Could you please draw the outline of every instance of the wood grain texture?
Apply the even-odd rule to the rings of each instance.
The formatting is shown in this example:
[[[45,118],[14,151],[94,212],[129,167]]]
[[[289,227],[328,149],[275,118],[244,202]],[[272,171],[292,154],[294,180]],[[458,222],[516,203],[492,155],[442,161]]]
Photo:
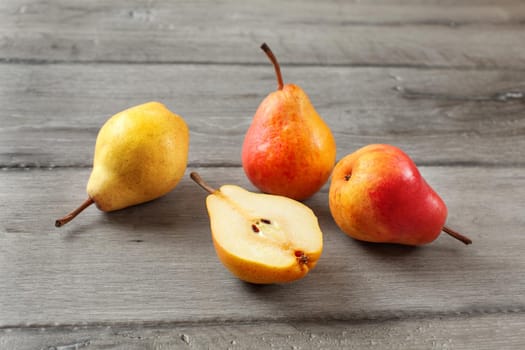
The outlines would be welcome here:
[[[0,103],[3,107],[0,113],[0,167],[87,167],[91,165],[94,145],[98,130],[108,117],[125,108],[151,100],[159,100],[186,119],[190,129],[190,163],[194,165],[239,165],[242,142],[257,107],[264,97],[276,88],[274,72],[270,63],[262,67],[203,65],[78,65],[74,64],[32,65],[0,64],[0,74],[4,79],[0,87]],[[472,71],[389,68],[293,67],[283,66],[284,81],[298,83],[309,95],[314,105],[333,131],[337,142],[339,158],[368,143],[390,143],[402,147],[420,164],[454,164],[525,165],[525,71]]]
[[[519,1],[452,1],[444,2],[398,1],[387,2],[295,1],[223,1],[210,4],[205,2],[139,1],[93,1],[73,5],[67,0],[45,2],[34,0],[22,3],[18,0],[4,0],[0,6],[0,60],[15,62],[139,62],[264,63],[266,59],[252,50],[265,40],[278,52],[286,52],[283,62],[298,64],[403,66],[494,68],[525,69],[525,47],[522,42],[525,5]]]
[[[108,326],[50,327],[44,328],[0,330],[0,343],[7,349],[27,350],[40,349],[58,349],[62,350],[83,349],[95,350],[100,349],[152,350],[169,349],[280,349],[412,349],[439,349],[492,350],[496,348],[519,349],[525,347],[525,339],[522,335],[522,331],[525,326],[525,318],[523,314],[505,314],[503,315],[479,315],[472,317],[450,317],[430,319],[388,320],[381,322],[351,322],[329,321],[322,324],[302,321],[291,323],[280,322],[200,324],[184,324]]]
[[[0,173],[0,193],[3,199],[0,205],[0,327],[91,324],[121,322],[210,322],[229,321],[242,322],[314,320],[376,320],[455,315],[471,316],[486,313],[523,313],[525,309],[525,262],[522,258],[525,197],[525,171],[521,168],[423,167],[421,172],[447,202],[450,213],[448,224],[472,237],[474,244],[467,247],[445,235],[430,245],[419,248],[359,243],[342,234],[335,225],[328,211],[326,188],[306,202],[318,216],[324,233],[325,248],[318,265],[305,279],[291,284],[268,286],[254,286],[238,281],[218,262],[211,242],[208,219],[204,203],[205,193],[186,177],[172,193],[154,202],[109,214],[103,214],[92,207],[62,229],[53,228],[54,219],[72,209],[85,198],[84,188],[89,169],[21,170],[5,170]],[[198,168],[199,173],[213,185],[232,183],[251,188],[240,168]]]
[[[524,349],[525,303],[525,239],[525,47],[523,43],[525,7],[523,0],[493,0],[241,1],[97,0],[73,3],[67,0],[1,0],[0,5],[0,247],[0,349],[110,349],[222,348],[241,349],[376,348],[403,349],[439,348],[478,349]],[[475,244],[466,247],[444,234],[431,245],[417,248],[359,243],[342,234],[331,219],[327,203],[327,187],[306,202],[317,214],[324,233],[324,253],[317,267],[303,280],[287,285],[255,286],[239,282],[218,262],[211,241],[203,192],[186,176],[173,192],[156,201],[106,215],[91,207],[62,229],[53,227],[54,220],[83,202],[96,134],[106,118],[125,108],[151,100],[159,100],[186,119],[191,129],[190,170],[198,170],[211,184],[236,183],[253,190],[240,168],[240,146],[258,104],[276,85],[272,67],[258,47],[265,40],[281,61],[285,81],[300,84],[336,135],[339,158],[365,144],[383,142],[403,147],[416,161],[429,183],[442,195],[449,208],[448,224],[471,237]]]

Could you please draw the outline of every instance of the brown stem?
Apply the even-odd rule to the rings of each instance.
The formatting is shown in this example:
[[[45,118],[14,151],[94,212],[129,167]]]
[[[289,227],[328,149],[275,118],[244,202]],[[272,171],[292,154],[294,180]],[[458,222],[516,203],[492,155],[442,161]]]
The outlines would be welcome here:
[[[446,226],[445,226],[441,229],[445,232],[451,236],[457,239],[467,245],[472,243],[472,240],[469,238],[450,228]]]
[[[62,218],[56,220],[55,223],[55,227],[60,227],[64,225],[75,218],[78,214],[88,207],[94,203],[94,200],[90,197],[87,199],[76,209]]]
[[[211,194],[212,194],[218,191],[217,190],[207,184],[201,177],[197,172],[191,172],[190,175],[191,179],[195,181],[198,185]]]
[[[266,54],[274,66],[276,74],[278,85],[278,90],[282,90],[284,85],[282,75],[280,70],[280,66],[275,56],[269,47],[266,43],[261,44],[261,48]]]

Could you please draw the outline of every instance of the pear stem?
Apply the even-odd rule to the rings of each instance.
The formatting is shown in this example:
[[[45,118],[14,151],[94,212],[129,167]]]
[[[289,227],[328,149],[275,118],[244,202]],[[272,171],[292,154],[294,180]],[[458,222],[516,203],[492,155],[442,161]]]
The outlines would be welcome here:
[[[278,90],[282,90],[284,85],[279,63],[278,63],[277,59],[271,50],[269,46],[265,43],[261,44],[261,48],[266,54],[274,66],[276,74],[278,85]]]
[[[201,177],[197,172],[191,172],[190,175],[191,179],[197,183],[198,185],[209,193],[212,194],[216,192],[217,192],[217,190],[207,184]]]
[[[64,225],[75,218],[75,217],[85,209],[94,203],[94,200],[90,197],[87,198],[78,208],[73,211],[62,218],[56,220],[55,223],[55,227],[60,227]]]
[[[450,228],[445,225],[446,226],[443,226],[442,230],[451,236],[457,239],[467,245],[472,244],[472,240],[469,238]]]

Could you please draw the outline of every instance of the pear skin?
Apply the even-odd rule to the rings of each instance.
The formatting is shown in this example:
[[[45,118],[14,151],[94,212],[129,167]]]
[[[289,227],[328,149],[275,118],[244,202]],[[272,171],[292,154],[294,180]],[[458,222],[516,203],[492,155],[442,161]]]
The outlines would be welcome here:
[[[466,244],[470,244],[471,240],[445,226],[447,215],[447,208],[443,200],[425,180],[410,157],[397,147],[383,144],[373,144],[362,148],[340,160],[334,168],[329,191],[329,204],[331,213],[335,221],[342,231],[355,239],[371,242],[395,243],[409,245],[422,245],[434,241],[443,230]]]
[[[55,225],[59,227],[71,220],[86,207],[93,203],[101,210],[107,212],[117,210],[156,199],[170,192],[178,183],[183,176],[186,168],[189,144],[189,130],[184,120],[169,110],[162,104],[158,102],[150,102],[127,109],[114,115],[103,125],[98,134],[95,147],[93,167],[87,186],[88,199],[77,209],[63,218],[56,221]]]
[[[279,66],[273,54],[264,43],[262,48],[267,53],[274,65],[278,80],[278,90],[269,94],[261,103],[245,136],[242,149],[242,164],[246,175],[253,184],[263,192],[285,196],[298,200],[303,200],[315,194],[327,181],[335,164],[336,154],[336,143],[330,129],[315,109],[306,93],[299,86],[292,84],[283,84]]]
[[[217,190],[207,186],[197,173],[191,173],[191,178],[209,192],[206,202],[213,242],[218,258],[231,273],[238,278],[249,283],[262,284],[282,283],[291,282],[305,277],[309,271],[315,267],[322,253],[323,241],[317,218],[311,209],[299,202],[283,196],[254,193],[233,185],[223,185]]]

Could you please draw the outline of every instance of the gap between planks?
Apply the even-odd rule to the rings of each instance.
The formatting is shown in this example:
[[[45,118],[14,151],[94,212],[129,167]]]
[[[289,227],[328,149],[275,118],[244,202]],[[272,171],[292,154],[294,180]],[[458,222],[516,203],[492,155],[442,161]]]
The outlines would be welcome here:
[[[224,319],[220,318],[192,320],[166,320],[144,321],[133,320],[131,321],[104,321],[54,324],[26,323],[27,324],[0,325],[0,331],[32,329],[42,329],[65,330],[80,327],[84,329],[92,329],[108,327],[123,328],[132,326],[136,326],[148,328],[163,327],[192,326],[209,326],[220,325],[224,326],[265,324],[274,323],[313,324],[345,323],[357,325],[362,324],[381,323],[395,321],[411,321],[454,320],[497,315],[525,315],[525,305],[520,306],[488,306],[482,309],[478,308],[437,312],[413,311],[393,310],[388,312],[374,313],[364,317],[339,316],[303,318],[281,317],[261,317],[254,319]]]
[[[223,61],[169,60],[103,60],[48,59],[28,58],[10,58],[0,57],[0,64],[7,65],[145,65],[154,66],[158,65],[162,66],[166,65],[179,66],[218,66],[241,67],[265,67],[269,64],[265,62],[249,62],[233,61],[227,62]],[[342,63],[319,63],[291,62],[284,60],[280,60],[281,66],[292,67],[319,68],[372,68],[385,69],[392,68],[421,70],[480,71],[503,71],[525,72],[525,68],[516,67],[453,65],[419,64],[395,63],[368,63],[364,62]]]
[[[438,161],[430,161],[426,162],[417,162],[416,167],[437,167],[460,168],[482,168],[497,169],[495,168],[519,169],[525,167],[525,163],[520,162],[502,163],[476,162],[456,161],[445,162]],[[43,170],[79,169],[87,169],[92,168],[92,163],[87,164],[54,165],[26,164],[0,164],[0,170],[5,171],[20,171]],[[187,163],[187,169],[196,168],[242,168],[242,163]],[[337,159],[336,163],[340,160],[341,159]]]

